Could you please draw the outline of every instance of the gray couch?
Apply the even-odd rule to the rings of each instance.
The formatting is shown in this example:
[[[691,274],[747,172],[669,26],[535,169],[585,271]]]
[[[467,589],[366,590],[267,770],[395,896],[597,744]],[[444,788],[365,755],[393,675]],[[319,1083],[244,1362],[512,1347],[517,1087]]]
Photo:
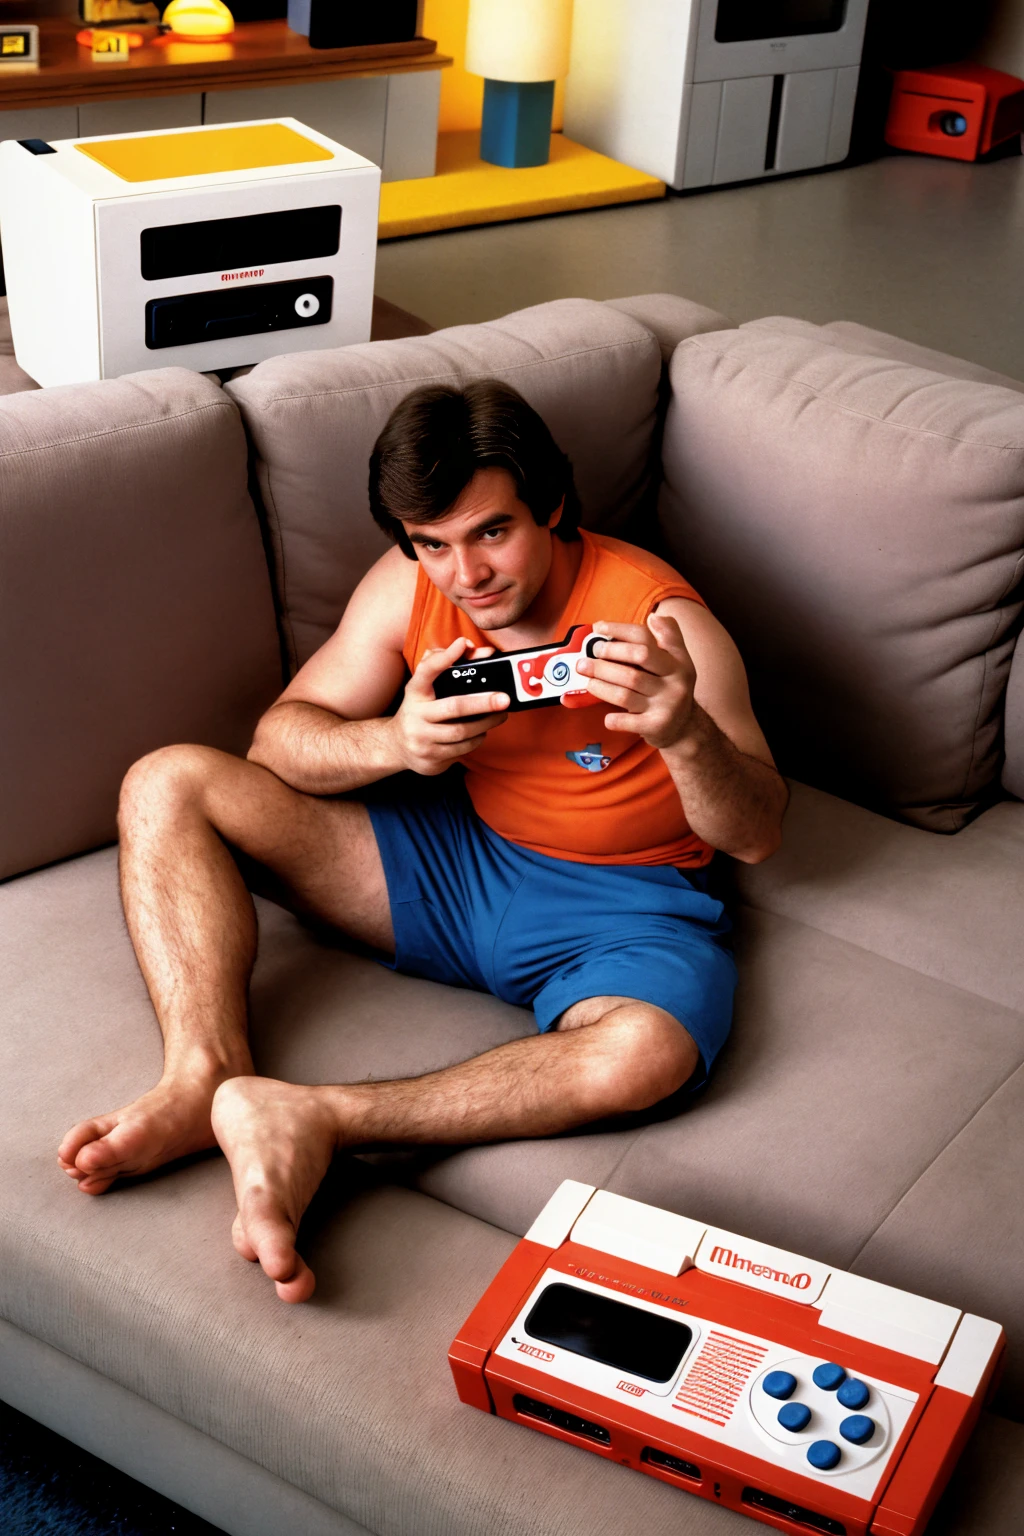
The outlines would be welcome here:
[[[1024,1211],[1024,943],[1024,655],[1014,653],[1024,593],[1024,386],[860,328],[772,319],[742,326],[678,298],[655,296],[607,304],[562,300],[479,326],[270,361],[226,385],[174,368],[90,386],[10,393],[0,400],[0,765],[0,1397],[238,1536],[429,1536],[720,1533],[753,1529],[737,1515],[457,1402],[445,1357],[455,1330],[559,1180],[572,1176],[1001,1320],[1011,1338],[1008,1371],[936,1515],[932,1529],[961,1536],[1019,1532],[1024,1522]],[[231,1247],[232,1190],[225,1162],[212,1155],[93,1200],[78,1195],[55,1165],[55,1145],[71,1121],[134,1098],[158,1076],[160,1039],[120,916],[113,837],[118,781],[133,759],[164,743],[197,740],[240,752],[283,676],[324,641],[382,541],[367,513],[367,453],[391,406],[416,383],[485,375],[511,380],[544,415],[574,462],[589,526],[660,543],[737,637],[749,666],[757,709],[793,791],[781,853],[760,867],[735,869],[740,980],[734,1034],[710,1086],[677,1118],[541,1142],[339,1161],[309,1215],[303,1238],[320,1280],[313,1303],[289,1309]],[[264,904],[251,998],[258,1069],[305,1082],[416,1074],[531,1031],[530,1016],[483,996],[396,976]]]

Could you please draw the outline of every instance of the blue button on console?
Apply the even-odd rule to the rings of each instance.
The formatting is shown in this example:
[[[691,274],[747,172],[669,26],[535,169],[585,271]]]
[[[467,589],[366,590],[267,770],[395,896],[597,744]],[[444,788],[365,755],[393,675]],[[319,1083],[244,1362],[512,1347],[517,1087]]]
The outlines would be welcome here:
[[[811,1415],[810,1410],[806,1405],[798,1403],[787,1403],[780,1410],[778,1414],[778,1421],[782,1427],[794,1433],[802,1431],[808,1423]]]
[[[868,1401],[870,1394],[867,1385],[862,1381],[856,1378],[849,1378],[839,1389],[837,1393],[837,1400],[844,1407],[851,1410],[858,1410],[864,1407]]]
[[[846,1371],[838,1364],[830,1362],[818,1366],[813,1373],[813,1380],[816,1386],[827,1391],[832,1391],[839,1387],[846,1379]]]
[[[807,1452],[807,1458],[811,1465],[819,1470],[830,1470],[838,1464],[841,1456],[840,1448],[833,1442],[826,1440],[821,1440],[813,1442]]]
[[[789,1372],[783,1371],[772,1371],[764,1378],[763,1389],[766,1393],[774,1398],[781,1400],[789,1398],[795,1389],[797,1384],[795,1376]]]
[[[870,1417],[863,1415],[853,1415],[844,1419],[840,1425],[840,1433],[847,1440],[857,1445],[862,1445],[871,1439],[875,1429],[875,1423]]]

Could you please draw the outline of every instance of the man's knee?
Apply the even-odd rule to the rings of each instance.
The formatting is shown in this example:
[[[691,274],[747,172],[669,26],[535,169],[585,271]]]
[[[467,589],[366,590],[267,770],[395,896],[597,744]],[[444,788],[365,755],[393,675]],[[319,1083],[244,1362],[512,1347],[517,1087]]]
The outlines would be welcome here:
[[[142,820],[172,815],[191,804],[201,803],[208,784],[228,765],[237,765],[237,760],[217,749],[193,744],[182,744],[160,748],[139,759],[129,770],[122,783],[119,802],[118,821],[121,832]]]
[[[686,1083],[699,1065],[699,1051],[691,1036],[675,1018],[664,1010],[649,1004],[636,1002],[619,1005],[590,1027],[600,1030],[604,1049],[593,1057],[591,1084],[603,1116],[647,1110],[674,1093]]]

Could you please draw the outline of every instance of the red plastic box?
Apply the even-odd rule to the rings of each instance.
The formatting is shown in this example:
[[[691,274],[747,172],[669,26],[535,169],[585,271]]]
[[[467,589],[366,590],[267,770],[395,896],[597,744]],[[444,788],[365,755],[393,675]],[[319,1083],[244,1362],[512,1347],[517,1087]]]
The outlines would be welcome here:
[[[896,72],[884,140],[895,148],[971,161],[979,158],[1024,131],[1024,80],[978,64],[967,63]]]

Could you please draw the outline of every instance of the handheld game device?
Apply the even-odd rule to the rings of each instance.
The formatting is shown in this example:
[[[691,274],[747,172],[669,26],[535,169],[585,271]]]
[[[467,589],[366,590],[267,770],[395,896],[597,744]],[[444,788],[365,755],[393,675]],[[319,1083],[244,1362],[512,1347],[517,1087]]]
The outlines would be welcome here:
[[[1006,1340],[998,1324],[791,1253],[569,1179],[562,1183],[490,1285],[450,1348],[449,1359],[460,1400],[602,1455],[796,1536],[920,1536],[997,1376]]]
[[[577,672],[577,663],[584,657],[593,657],[595,644],[606,637],[595,634],[591,626],[579,625],[572,627],[564,640],[538,647],[498,653],[481,661],[463,661],[444,671],[434,681],[436,699],[502,691],[510,698],[510,710],[517,711],[562,703],[571,708],[583,708],[600,702],[586,690],[585,681]]]

